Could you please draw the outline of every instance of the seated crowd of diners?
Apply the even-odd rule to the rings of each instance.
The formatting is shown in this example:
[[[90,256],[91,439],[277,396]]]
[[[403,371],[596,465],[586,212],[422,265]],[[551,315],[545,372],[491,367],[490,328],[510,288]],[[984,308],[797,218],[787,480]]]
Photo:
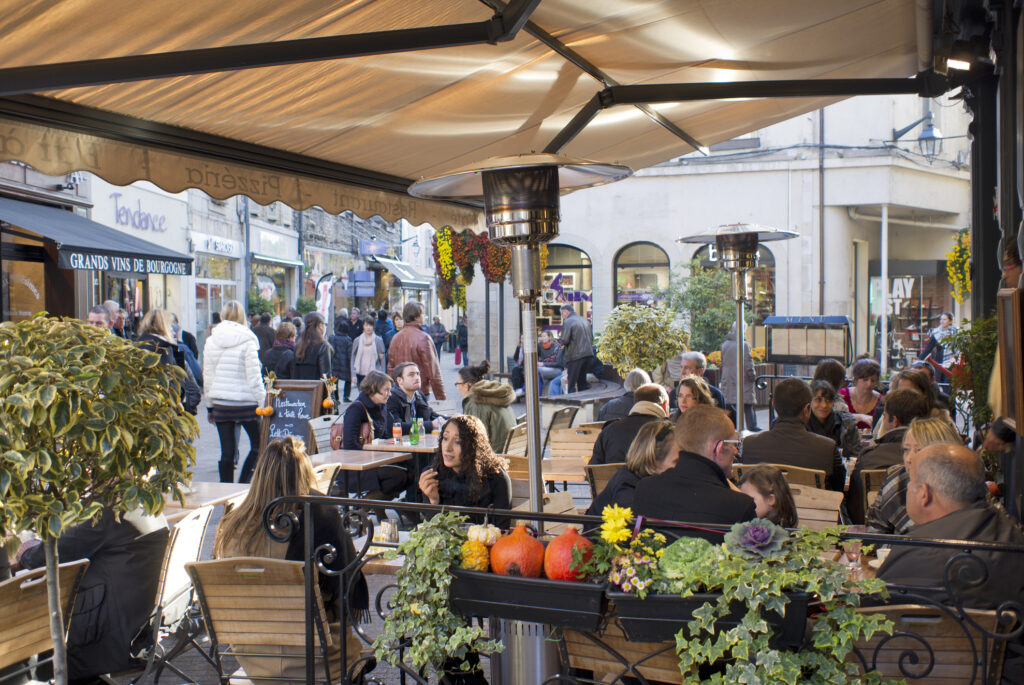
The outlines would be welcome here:
[[[703,378],[704,358],[698,353],[685,353],[682,362],[687,373],[669,390],[638,369],[627,375],[625,395],[612,401],[589,463],[621,464],[586,512],[598,516],[609,503],[628,507],[654,525],[676,522],[727,525],[763,517],[788,528],[801,524],[792,493],[780,465],[824,471],[823,488],[845,493],[845,520],[867,524],[869,531],[919,538],[961,539],[1024,545],[1022,530],[989,493],[983,461],[949,422],[948,403],[923,369],[910,369],[894,376],[884,397],[877,390],[879,368],[872,360],[859,360],[852,369],[853,388],[843,388],[846,370],[836,362],[822,362],[811,382],[789,377],[774,385],[772,400],[777,417],[770,429],[740,438],[732,416],[721,407],[721,393]],[[488,364],[460,369],[459,384],[464,413],[448,417],[437,415],[422,392],[420,371],[414,362],[395,366],[395,378],[369,368],[359,383],[359,395],[344,413],[343,448],[356,450],[397,423],[405,434],[421,419],[426,432],[439,433],[438,447],[424,462],[385,466],[348,479],[341,470],[330,493],[386,500],[405,494],[407,499],[434,504],[510,509],[512,485],[500,446],[513,422],[511,387],[488,379]],[[69,663],[74,681],[91,683],[97,675],[129,667],[131,641],[148,616],[157,578],[168,528],[159,518],[129,515],[117,520],[109,511],[92,526],[81,526],[62,537],[59,552],[62,561],[88,557],[92,563],[81,586],[69,637]],[[311,462],[300,439],[273,439],[255,461],[249,494],[220,520],[214,547],[215,557],[251,556],[303,560],[301,530],[287,543],[275,543],[263,531],[264,510],[276,497],[316,493]],[[933,588],[938,600],[945,599],[944,568],[950,549],[896,545],[877,573],[888,582]],[[962,590],[969,607],[994,608],[1007,599],[1024,600],[1024,579],[1017,557],[980,550],[974,555],[987,564],[988,582]],[[345,640],[350,663],[359,653],[359,639],[333,612],[342,587],[351,587],[349,603],[356,615],[368,608],[367,586],[359,571],[348,577],[317,576],[335,641]],[[328,566],[342,570],[356,553],[336,506],[315,506],[312,511],[315,547],[330,543],[338,552]],[[248,674],[277,678],[303,673],[303,653],[284,647],[276,658],[238,657]],[[887,469],[876,499],[865,509],[863,470]],[[12,566],[32,569],[44,563],[41,547],[24,547]],[[986,439],[986,448],[1004,446],[1014,438],[997,424]],[[722,536],[707,529],[676,529],[678,534],[700,535],[719,542]],[[741,478],[732,477],[736,463],[744,465]],[[857,459],[849,474],[843,457]]]

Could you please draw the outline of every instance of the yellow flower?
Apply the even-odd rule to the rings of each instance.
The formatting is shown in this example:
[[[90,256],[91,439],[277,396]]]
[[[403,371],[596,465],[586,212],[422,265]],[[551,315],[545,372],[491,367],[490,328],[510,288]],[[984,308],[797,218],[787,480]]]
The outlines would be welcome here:
[[[662,558],[662,557],[664,553],[664,549],[660,549],[656,551],[656,555],[658,559]]]
[[[633,519],[633,514],[631,509],[627,507],[621,507],[615,504],[610,504],[605,507],[602,512],[602,517],[605,523],[611,524],[624,527],[628,525]]]
[[[630,536],[630,531],[627,529],[619,527],[611,526],[607,523],[601,525],[601,536],[604,541],[612,544],[616,544],[628,540]]]

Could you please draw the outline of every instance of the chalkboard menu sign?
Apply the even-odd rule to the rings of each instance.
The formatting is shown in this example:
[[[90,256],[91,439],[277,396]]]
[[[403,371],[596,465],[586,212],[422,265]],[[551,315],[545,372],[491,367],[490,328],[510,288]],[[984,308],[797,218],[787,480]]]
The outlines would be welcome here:
[[[280,391],[275,395],[268,394],[267,405],[274,409],[273,414],[262,419],[260,451],[261,455],[268,441],[289,436],[298,438],[308,445],[310,438],[309,420],[320,416],[324,390],[324,382],[309,380],[279,380],[274,383],[274,389]]]

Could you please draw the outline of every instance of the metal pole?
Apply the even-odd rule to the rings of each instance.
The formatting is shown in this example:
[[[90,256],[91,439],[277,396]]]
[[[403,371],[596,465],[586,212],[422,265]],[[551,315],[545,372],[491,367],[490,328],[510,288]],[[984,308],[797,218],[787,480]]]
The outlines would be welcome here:
[[[490,291],[490,285],[485,276],[484,281],[485,307],[485,358],[491,361],[491,314]]]
[[[505,336],[504,294],[504,281],[498,282],[498,317],[499,321],[498,334],[498,340],[499,356],[500,360],[499,367],[502,373],[506,373]]]
[[[737,431],[742,435],[744,428],[744,381],[745,373],[743,349],[744,335],[744,311],[745,271],[732,271],[732,278],[733,294],[736,304],[736,386],[737,390],[736,407],[737,416],[736,421]]]
[[[542,469],[541,438],[537,354],[537,339],[536,318],[533,314],[534,303],[532,299],[522,299],[520,306],[523,322],[523,340],[527,434],[527,453],[531,476],[529,485],[531,511],[543,512],[544,485]],[[538,534],[543,531],[543,522],[537,521]]]
[[[889,285],[888,258],[888,204],[883,204],[881,210],[881,278],[882,304],[880,334],[880,375],[884,377],[887,373],[889,348],[888,341],[888,321],[889,299],[890,294]]]

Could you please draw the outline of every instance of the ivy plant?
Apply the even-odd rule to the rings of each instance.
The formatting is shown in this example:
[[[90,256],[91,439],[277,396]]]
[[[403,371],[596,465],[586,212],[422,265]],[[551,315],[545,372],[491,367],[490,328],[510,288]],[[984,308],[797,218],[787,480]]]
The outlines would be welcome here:
[[[676,648],[685,682],[699,682],[698,669],[716,664],[725,668],[702,681],[710,683],[754,683],[758,684],[880,682],[878,673],[860,674],[857,662],[849,659],[855,641],[866,641],[877,633],[892,634],[893,624],[880,615],[857,613],[862,593],[887,597],[885,582],[878,579],[851,580],[848,569],[839,563],[822,558],[823,551],[836,547],[842,528],[814,531],[805,528],[790,532],[762,519],[734,526],[721,546],[713,546],[702,539],[683,539],[666,549],[660,564],[665,577],[660,591],[676,592],[685,597],[697,592],[720,593],[716,601],[704,603],[676,636]],[[773,628],[765,619],[765,611],[783,615],[791,592],[812,593],[821,604],[809,642],[794,652],[772,647]],[[733,627],[720,631],[714,623],[735,611],[739,602],[742,619]]]
[[[602,362],[612,365],[620,375],[624,376],[635,367],[650,371],[686,349],[686,335],[674,320],[674,313],[670,310],[639,305],[620,305],[613,309],[606,321],[598,345],[598,354]]]
[[[153,515],[163,510],[165,493],[185,502],[181,488],[196,460],[191,441],[199,435],[196,419],[182,410],[179,391],[186,375],[179,367],[160,364],[160,357],[103,330],[73,319],[57,319],[40,314],[29,320],[0,325],[0,538],[23,531],[36,532],[45,548],[52,635],[55,643],[55,679],[66,683],[63,635],[57,583],[57,541],[70,527],[96,520],[105,507],[122,514],[140,508]]]
[[[980,426],[992,420],[992,411],[988,401],[989,382],[996,355],[998,339],[998,321],[996,315],[970,321],[964,320],[960,328],[946,339],[946,342],[960,357],[952,366],[951,382],[954,399],[959,405],[968,407],[973,425]]]
[[[377,659],[397,666],[400,659],[399,648],[405,647],[407,657],[414,669],[437,673],[448,659],[462,659],[461,668],[466,671],[472,667],[467,658],[471,653],[490,654],[501,651],[503,646],[500,642],[486,639],[483,629],[478,626],[469,626],[462,616],[452,611],[448,600],[453,568],[459,567],[461,545],[466,539],[464,528],[467,518],[452,512],[442,512],[415,527],[407,541],[398,546],[398,555],[404,555],[404,561],[395,578],[396,588],[388,604],[390,613],[385,617],[383,630],[373,643]]]

